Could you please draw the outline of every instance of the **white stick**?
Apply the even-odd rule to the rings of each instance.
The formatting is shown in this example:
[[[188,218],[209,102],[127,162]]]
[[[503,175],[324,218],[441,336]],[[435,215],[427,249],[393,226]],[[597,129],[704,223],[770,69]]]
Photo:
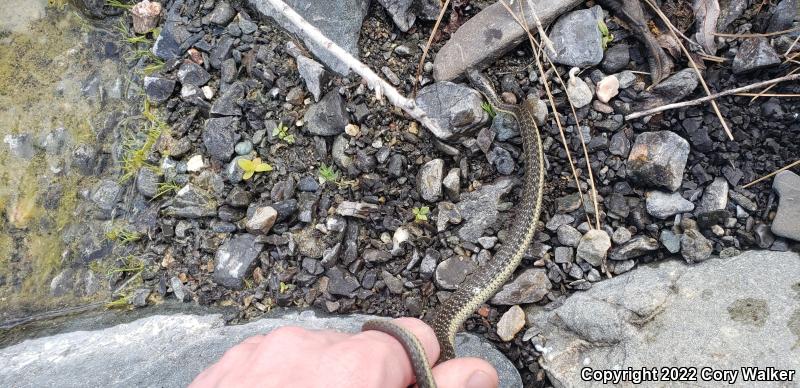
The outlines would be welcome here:
[[[415,102],[401,95],[397,90],[371,70],[368,66],[361,62],[328,38],[318,29],[312,25],[285,3],[280,0],[267,0],[271,5],[290,22],[307,38],[313,41],[325,49],[367,81],[370,88],[374,90],[380,100],[380,96],[386,96],[390,103],[400,108],[413,118],[435,133],[440,133],[441,129],[429,118],[426,112],[418,107]]]

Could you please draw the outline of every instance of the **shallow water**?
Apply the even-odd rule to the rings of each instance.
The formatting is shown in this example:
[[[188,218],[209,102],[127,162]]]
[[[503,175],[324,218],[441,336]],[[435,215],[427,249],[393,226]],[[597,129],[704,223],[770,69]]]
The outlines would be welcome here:
[[[92,174],[80,174],[74,164],[73,151],[80,144],[97,145],[99,135],[111,115],[122,111],[126,74],[113,40],[113,34],[98,30],[68,6],[48,4],[48,0],[2,0],[0,4],[0,148],[0,287],[0,322],[12,317],[98,300],[106,296],[100,288],[89,297],[69,292],[64,295],[51,294],[51,281],[65,268],[87,265],[76,261],[75,239],[66,231],[85,220],[77,208],[83,199],[82,193],[100,178]]]

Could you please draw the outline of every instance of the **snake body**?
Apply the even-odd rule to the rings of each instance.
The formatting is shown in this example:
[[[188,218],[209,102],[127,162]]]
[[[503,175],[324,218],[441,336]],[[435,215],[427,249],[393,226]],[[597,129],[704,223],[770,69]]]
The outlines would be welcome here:
[[[542,143],[534,115],[535,108],[526,100],[520,105],[503,104],[498,98],[489,80],[476,70],[471,70],[466,74],[469,81],[494,107],[496,111],[505,112],[515,117],[518,122],[524,150],[524,178],[520,209],[510,228],[508,238],[492,259],[475,270],[444,303],[439,306],[430,323],[434,330],[441,349],[438,361],[442,362],[455,358],[454,342],[456,333],[469,316],[488,300],[506,283],[522,260],[527,248],[533,239],[541,210],[544,183],[544,167]],[[411,333],[389,321],[373,320],[364,325],[363,330],[378,330],[391,335],[401,342],[409,355],[420,388],[436,387],[430,365],[420,344]]]

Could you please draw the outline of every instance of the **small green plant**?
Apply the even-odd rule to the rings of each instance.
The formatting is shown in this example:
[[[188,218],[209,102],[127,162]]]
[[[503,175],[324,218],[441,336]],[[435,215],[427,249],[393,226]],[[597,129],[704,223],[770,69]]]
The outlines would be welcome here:
[[[252,160],[244,159],[239,159],[237,163],[240,168],[244,171],[242,178],[244,180],[248,180],[253,177],[256,172],[268,172],[273,170],[272,166],[268,164],[263,162],[260,158],[257,157]]]
[[[107,239],[118,242],[122,244],[126,244],[138,241],[142,238],[142,234],[137,232],[128,230],[120,226],[119,226],[112,229],[106,233]]]
[[[105,305],[106,309],[123,309],[130,308],[130,294],[119,295],[118,299],[113,300]]]
[[[280,282],[279,287],[279,293],[281,294],[285,294],[285,293],[294,289],[294,285],[285,283],[284,282]]]
[[[106,271],[107,276],[110,276],[116,273],[129,273],[134,275],[132,276],[137,276],[141,274],[145,267],[145,263],[140,259],[133,255],[129,255],[118,259],[121,261],[121,265],[110,268]]]
[[[487,102],[482,102],[481,107],[482,109],[489,114],[490,118],[494,119],[496,115],[496,112],[491,104]]]
[[[111,7],[129,10],[133,7],[133,6],[134,5],[125,3],[120,0],[106,0],[106,5],[110,6]]]
[[[177,192],[181,187],[175,183],[170,181],[171,182],[165,182],[159,183],[156,192],[156,194],[151,200],[157,199],[168,194]]]
[[[281,122],[280,122],[277,127],[273,129],[272,135],[285,142],[289,144],[292,144],[296,141],[293,135],[289,133],[289,129]]]
[[[337,182],[339,178],[339,174],[334,170],[332,166],[328,166],[324,164],[322,164],[319,169],[319,177],[325,182],[329,182],[333,183]]]
[[[602,19],[597,21],[598,27],[602,35],[601,45],[604,51],[607,49],[609,43],[613,41],[614,37],[610,32]]]
[[[413,213],[415,218],[415,222],[424,222],[428,221],[428,216],[430,213],[430,208],[426,206],[422,206],[424,207],[416,207],[412,209],[412,213]]]

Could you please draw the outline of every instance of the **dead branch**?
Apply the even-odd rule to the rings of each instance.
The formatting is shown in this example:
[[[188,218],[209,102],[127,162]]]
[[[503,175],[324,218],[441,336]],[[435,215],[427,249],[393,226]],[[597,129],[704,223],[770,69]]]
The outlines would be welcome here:
[[[413,118],[421,123],[430,130],[434,131],[438,129],[426,112],[419,108],[414,101],[403,96],[393,87],[374,72],[365,64],[361,62],[328,38],[318,29],[312,25],[285,3],[281,0],[268,0],[271,5],[291,22],[306,37],[324,48],[338,59],[363,78],[375,92],[378,99],[384,96],[394,105],[400,108]]]
[[[696,105],[725,96],[737,94],[762,87],[767,86],[786,81],[792,81],[800,78],[800,74],[794,74],[765,81],[759,82],[741,87],[724,91],[693,100],[669,104],[643,111],[632,113],[624,117],[628,121],[647,116],[668,110]]]

